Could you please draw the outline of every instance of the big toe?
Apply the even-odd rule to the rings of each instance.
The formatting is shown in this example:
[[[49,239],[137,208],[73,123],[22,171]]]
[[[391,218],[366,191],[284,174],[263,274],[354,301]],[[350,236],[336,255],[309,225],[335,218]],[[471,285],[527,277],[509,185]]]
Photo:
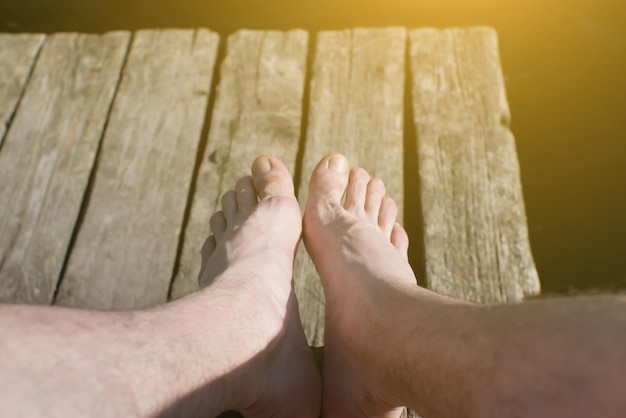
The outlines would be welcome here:
[[[252,164],[252,179],[256,192],[261,200],[275,196],[279,196],[295,198],[293,181],[290,172],[279,159],[268,156],[258,156]]]
[[[329,154],[322,159],[317,165],[312,173],[309,185],[309,195],[307,205],[310,208],[319,209],[331,205],[335,206],[341,204],[342,197],[348,184],[348,178],[349,164],[346,158],[340,154]]]

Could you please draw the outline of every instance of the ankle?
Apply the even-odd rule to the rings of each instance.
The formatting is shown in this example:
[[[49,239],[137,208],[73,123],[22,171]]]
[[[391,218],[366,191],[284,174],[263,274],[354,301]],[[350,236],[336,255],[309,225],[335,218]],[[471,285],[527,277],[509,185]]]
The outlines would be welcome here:
[[[402,406],[396,396],[398,392],[396,388],[405,377],[395,370],[405,361],[406,357],[402,348],[411,332],[408,326],[413,320],[400,320],[407,308],[406,294],[394,287],[387,288],[384,283],[377,281],[373,289],[368,286],[358,287],[352,290],[363,294],[354,295],[353,300],[359,300],[359,307],[344,306],[342,310],[354,312],[357,317],[344,314],[333,316],[334,310],[327,310],[327,323],[333,323],[332,327],[326,329],[332,329],[332,337],[327,336],[326,350],[345,353],[348,362],[373,399],[390,407]],[[348,301],[340,302],[335,300],[330,302],[337,306],[338,302],[345,305]]]
[[[210,295],[200,292],[147,313],[149,317],[144,326],[150,332],[160,328],[161,342],[169,347],[164,357],[159,360],[162,366],[156,382],[161,381],[163,387],[178,387],[180,391],[169,395],[178,396],[175,404],[187,408],[196,404],[202,411],[211,411],[215,416],[227,410],[242,410],[254,402],[259,389],[257,368],[263,361],[264,349],[272,342],[267,327],[259,323],[264,314],[255,311],[254,304],[245,292],[238,292],[235,297],[226,289],[211,286]],[[189,411],[178,411],[182,417]]]
[[[476,325],[481,310],[479,306],[440,295],[422,288],[417,287],[413,292],[407,292],[394,308],[396,313],[394,325],[390,325],[391,333],[388,337],[390,349],[384,359],[389,368],[386,381],[381,382],[385,395],[395,405],[409,406],[427,415],[428,407],[423,401],[430,403],[446,404],[452,401],[446,398],[446,385],[465,375],[471,365],[467,353],[470,347],[479,336]],[[416,405],[415,400],[422,401]]]

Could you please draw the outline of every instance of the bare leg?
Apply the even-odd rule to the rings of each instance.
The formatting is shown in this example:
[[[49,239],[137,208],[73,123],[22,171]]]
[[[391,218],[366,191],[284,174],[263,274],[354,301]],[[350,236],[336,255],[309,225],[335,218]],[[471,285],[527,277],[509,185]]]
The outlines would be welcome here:
[[[363,170],[352,170],[349,175],[345,157],[335,155],[322,160],[312,175],[309,198],[304,217],[304,237],[307,248],[321,276],[326,298],[326,347],[324,369],[323,417],[327,418],[370,417],[398,417],[400,404],[410,406],[423,417],[560,417],[581,416],[610,417],[621,416],[626,407],[626,299],[618,297],[579,298],[487,307],[470,304],[437,295],[419,287],[406,260],[407,235],[395,222],[395,205],[388,199],[380,181],[374,180]],[[346,189],[346,204],[340,203]]]
[[[253,176],[244,178],[222,200],[223,210],[211,219],[214,234],[203,247],[202,279],[209,287],[182,300],[152,310],[140,312],[107,313],[43,307],[0,306],[0,407],[3,416],[70,416],[131,417],[137,416],[212,417],[226,410],[239,410],[248,417],[319,417],[320,380],[301,327],[291,281],[293,257],[300,235],[300,211],[294,196],[292,180],[286,168],[276,159],[258,158],[253,165]]]

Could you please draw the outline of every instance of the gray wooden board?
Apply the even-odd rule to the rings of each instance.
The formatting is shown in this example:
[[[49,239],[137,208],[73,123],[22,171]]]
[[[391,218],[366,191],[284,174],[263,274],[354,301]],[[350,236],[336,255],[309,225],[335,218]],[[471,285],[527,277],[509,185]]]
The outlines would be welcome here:
[[[36,57],[45,38],[45,35],[37,34],[0,34],[0,147],[1,147],[7,128],[22,95],[27,80],[35,61]]]
[[[201,261],[200,250],[204,241],[210,233],[209,218],[218,208],[220,197],[226,190],[233,189],[238,178],[249,174],[252,161],[258,154],[269,154],[280,158],[293,173],[295,166],[301,130],[302,101],[306,72],[306,63],[308,36],[307,32],[300,30],[285,32],[244,30],[229,36],[226,57],[222,64],[220,82],[212,116],[208,142],[198,175],[190,216],[185,232],[180,264],[172,289],[172,298],[178,298],[198,289],[198,276]]]
[[[130,37],[129,33],[119,32],[102,35],[57,34],[47,37],[17,113],[0,151],[0,249],[0,301],[11,302],[49,304],[52,299],[71,239],[110,107],[119,78]],[[30,55],[35,47],[31,45]]]
[[[417,130],[427,285],[433,290],[451,296],[484,303],[517,301],[539,292],[539,282],[530,248],[514,137],[509,128],[510,115],[500,63],[496,31],[488,28],[440,29],[420,29],[410,31],[410,47],[414,116]]]
[[[177,248],[207,105],[219,40],[218,34],[202,30],[147,30],[136,32],[97,162],[92,193],[55,302],[60,305],[109,310],[119,310],[152,306],[166,301],[177,252]]]
[[[308,124],[302,171],[303,175],[299,190],[299,200],[303,209],[308,195],[308,182],[310,174],[321,157],[330,152],[339,152],[347,156],[353,166],[360,166],[385,181],[389,195],[398,202],[401,223],[403,204],[403,114],[406,32],[404,28],[382,28],[319,32],[311,85]],[[324,319],[324,297],[318,275],[302,245],[296,257],[294,277],[301,315],[309,344],[318,346],[323,344]]]

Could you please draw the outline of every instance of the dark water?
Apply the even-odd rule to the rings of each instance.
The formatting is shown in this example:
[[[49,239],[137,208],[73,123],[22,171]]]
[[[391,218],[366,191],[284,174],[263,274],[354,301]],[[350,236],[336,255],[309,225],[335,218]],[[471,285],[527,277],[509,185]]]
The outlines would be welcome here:
[[[166,27],[208,27],[225,35],[241,28],[284,29],[299,27],[310,30],[339,29],[357,26],[444,26],[491,25],[499,31],[502,57],[521,167],[533,251],[544,291],[554,293],[578,291],[626,289],[626,62],[626,3],[622,0],[582,0],[556,1],[544,0],[432,1],[406,0],[364,1],[302,0],[282,1],[204,0],[0,0],[0,32],[46,31],[100,32],[108,30]]]

